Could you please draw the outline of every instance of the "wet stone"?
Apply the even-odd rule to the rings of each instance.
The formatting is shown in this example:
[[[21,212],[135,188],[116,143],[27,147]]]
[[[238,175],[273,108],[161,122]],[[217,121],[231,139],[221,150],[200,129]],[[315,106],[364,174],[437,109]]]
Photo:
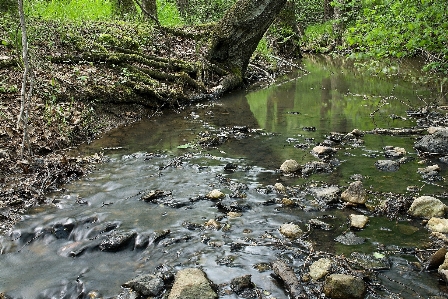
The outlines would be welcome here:
[[[428,221],[427,226],[432,232],[447,233],[448,233],[448,219],[433,217]]]
[[[135,237],[138,233],[130,231],[132,232],[114,232],[109,235],[106,236],[104,240],[100,242],[99,249],[102,251],[111,251],[113,252],[118,251],[122,249],[128,245]]]
[[[341,274],[331,274],[326,278],[323,290],[326,296],[335,299],[345,299],[349,298],[354,299],[359,299],[364,298],[364,294],[366,293],[366,287],[362,279],[351,275]]]
[[[280,226],[280,233],[286,237],[291,239],[298,238],[303,234],[303,232],[298,225],[291,223],[286,223]]]
[[[416,142],[414,146],[418,151],[430,154],[448,155],[448,130],[437,130],[432,134],[423,136],[420,140]]]
[[[338,201],[340,194],[339,196],[340,191],[339,187],[335,186],[329,186],[327,187],[322,187],[312,188],[311,191],[312,195],[314,196],[316,200],[321,201],[322,201],[327,204],[329,203]]]
[[[150,191],[141,196],[141,200],[148,202],[152,202],[165,197],[173,195],[171,191],[157,190],[150,190]]]
[[[389,160],[378,160],[375,164],[376,168],[382,171],[389,172],[394,172],[399,170],[400,166],[400,165],[397,161]]]
[[[336,241],[344,245],[359,245],[364,243],[365,242],[365,238],[359,237],[353,232],[347,232],[347,233],[340,235],[334,239]]]
[[[384,151],[385,157],[392,158],[399,158],[403,157],[406,153],[406,150],[403,148],[390,146],[386,146],[385,148],[384,146]]]
[[[332,169],[331,164],[320,161],[310,161],[312,162],[307,162],[302,168],[302,175],[305,176],[309,176],[313,174],[320,173],[328,173],[332,171]]]
[[[331,259],[325,258],[321,258],[310,265],[309,270],[309,274],[313,280],[318,280],[326,276],[330,271],[333,263]]]
[[[164,286],[164,281],[159,277],[149,274],[141,275],[130,281],[126,282],[123,286],[131,289],[137,292],[142,295],[147,296],[156,296],[163,290]]]
[[[318,219],[310,219],[308,222],[309,225],[315,228],[321,229],[323,230],[327,230],[327,231],[332,229],[332,226],[326,223],[325,222]]]
[[[408,214],[415,217],[429,218],[434,217],[443,217],[447,208],[445,204],[438,199],[430,196],[422,196],[417,198],[412,202],[411,206],[408,211]]]
[[[285,173],[292,173],[297,171],[300,170],[300,166],[298,162],[294,160],[287,160],[280,166],[280,170],[284,172]]]
[[[448,252],[448,250],[444,247],[442,247],[434,253],[429,257],[428,262],[427,268],[428,270],[432,270],[436,269],[441,265],[442,265],[445,259],[445,256]]]
[[[211,191],[205,196],[208,198],[212,200],[217,200],[221,199],[225,197],[225,194],[219,190],[217,189],[215,189]]]
[[[365,227],[369,219],[367,216],[363,215],[359,215],[351,214],[350,216],[349,214],[350,222],[350,226],[354,228],[361,229]]]
[[[251,280],[251,275],[244,275],[244,276],[233,278],[231,281],[230,286],[233,292],[234,292],[244,298],[253,298],[253,296],[249,296],[253,293],[255,285],[254,284]],[[241,296],[242,294],[243,293],[249,293],[245,295],[247,296]]]
[[[417,173],[419,173],[425,181],[426,180],[433,181],[437,181],[442,179],[439,174],[440,170],[440,167],[437,165],[432,165],[424,168],[418,168]]]
[[[333,155],[336,151],[334,148],[327,146],[323,146],[319,145],[314,147],[311,152],[313,155],[319,158],[321,158]]]
[[[365,203],[367,199],[367,195],[365,190],[361,181],[356,181],[352,183],[351,183],[347,189],[341,194],[341,199],[346,202],[356,204],[365,204]]]
[[[390,260],[386,257],[385,256],[380,258],[375,257],[374,255],[355,252],[354,252],[350,255],[349,262],[352,266],[353,267],[357,269],[370,270],[386,270],[391,268],[391,264]]]
[[[175,276],[175,280],[173,286],[169,295],[167,299],[212,299],[219,298],[217,294],[212,288],[208,279],[203,271],[199,269],[195,268],[188,268],[186,269],[179,270]]]

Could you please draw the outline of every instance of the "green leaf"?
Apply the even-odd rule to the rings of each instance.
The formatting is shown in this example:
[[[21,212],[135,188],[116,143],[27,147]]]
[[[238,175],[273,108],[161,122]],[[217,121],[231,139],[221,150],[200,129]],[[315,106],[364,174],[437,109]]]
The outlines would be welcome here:
[[[184,149],[193,148],[194,146],[194,145],[190,143],[186,143],[188,144],[185,144],[177,146],[178,149]]]
[[[374,252],[373,255],[375,258],[380,259],[384,258],[385,256],[385,255],[378,252]]]

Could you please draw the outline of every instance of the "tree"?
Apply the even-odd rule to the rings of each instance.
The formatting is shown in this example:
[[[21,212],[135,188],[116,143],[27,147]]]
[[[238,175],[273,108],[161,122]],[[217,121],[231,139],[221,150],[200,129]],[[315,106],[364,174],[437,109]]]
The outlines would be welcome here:
[[[26,26],[22,0],[18,0],[18,10],[20,19],[22,39],[22,56],[24,68],[21,91],[21,108],[18,117],[17,127],[19,128],[22,124],[23,130],[23,140],[21,148],[21,158],[23,158],[24,147],[27,145],[30,153],[31,153],[31,149],[29,144],[28,131],[28,124],[30,105],[33,89],[33,75],[28,55],[28,46]]]
[[[213,64],[224,70],[228,74],[221,84],[221,88],[225,91],[234,88],[242,83],[243,77],[246,71],[251,57],[263,35],[275,19],[288,0],[238,0],[231,9],[229,9],[221,21],[216,26],[214,30],[211,45],[206,58]]]

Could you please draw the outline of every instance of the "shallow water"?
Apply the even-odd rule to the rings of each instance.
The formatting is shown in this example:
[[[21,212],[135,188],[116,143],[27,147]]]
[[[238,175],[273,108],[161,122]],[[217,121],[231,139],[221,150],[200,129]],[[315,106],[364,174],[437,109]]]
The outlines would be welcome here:
[[[283,223],[294,222],[307,232],[310,219],[320,219],[332,227],[328,230],[311,228],[305,240],[311,242],[316,250],[348,256],[353,252],[371,253],[380,252],[389,256],[392,266],[390,270],[382,271],[378,279],[392,292],[408,298],[427,297],[445,292],[433,274],[412,270],[410,262],[417,260],[406,250],[423,247],[429,242],[427,230],[418,221],[404,218],[399,221],[390,221],[385,217],[371,217],[368,226],[355,234],[367,240],[362,245],[344,245],[333,240],[348,229],[347,215],[355,213],[371,214],[367,208],[344,208],[340,205],[321,206],[310,190],[330,184],[346,187],[355,174],[362,174],[364,186],[370,190],[368,206],[375,206],[387,192],[408,195],[407,186],[419,186],[419,195],[434,194],[443,198],[446,181],[424,182],[416,170],[422,165],[412,146],[417,136],[364,135],[362,144],[345,146],[336,153],[339,163],[331,172],[314,174],[308,177],[287,177],[276,171],[284,160],[295,159],[301,164],[318,159],[309,153],[312,147],[323,141],[330,132],[346,133],[356,129],[367,131],[377,128],[414,127],[416,122],[406,116],[406,111],[422,106],[422,99],[428,102],[433,96],[429,90],[394,79],[382,79],[357,73],[347,62],[316,57],[303,59],[303,65],[310,73],[300,73],[266,89],[245,93],[235,93],[213,102],[194,105],[176,113],[166,113],[114,131],[101,139],[77,149],[79,155],[102,151],[111,159],[86,178],[68,185],[63,193],[48,195],[52,205],[32,209],[9,235],[0,239],[0,291],[16,298],[72,298],[95,291],[105,297],[117,295],[120,291],[120,285],[140,274],[153,272],[161,263],[177,269],[200,265],[215,284],[228,283],[235,277],[251,273],[254,284],[268,293],[267,298],[288,298],[280,285],[270,276],[271,270],[260,272],[254,266],[281,258],[292,263],[298,272],[303,273],[308,250],[306,244],[296,243],[288,247],[276,246],[284,239],[277,230]],[[113,231],[136,232],[137,239],[170,229],[166,236],[140,248],[132,243],[117,252],[103,252],[95,246]],[[410,159],[396,172],[381,172],[373,165],[377,160],[384,159],[383,147],[391,145],[405,148]],[[227,195],[222,204],[242,212],[240,217],[230,217],[204,196],[213,189],[219,189]],[[290,188],[288,196],[297,204],[292,207],[284,206],[273,199],[284,197],[271,188],[277,181]],[[150,190],[164,190],[173,193],[160,202],[148,203],[139,199]],[[222,138],[225,142],[213,147],[201,147],[197,142],[209,135]],[[201,226],[210,219],[218,219],[222,226],[219,230]],[[223,169],[231,162],[238,167],[231,171]],[[439,163],[442,168],[441,176],[446,178],[446,167]],[[227,294],[224,298],[238,298]]]

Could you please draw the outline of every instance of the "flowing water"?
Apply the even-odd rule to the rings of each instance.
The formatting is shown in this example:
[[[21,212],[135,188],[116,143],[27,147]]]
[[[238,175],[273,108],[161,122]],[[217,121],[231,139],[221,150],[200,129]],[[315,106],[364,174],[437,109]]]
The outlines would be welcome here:
[[[371,216],[367,227],[354,233],[366,241],[358,245],[345,245],[334,240],[348,229],[348,215],[353,213],[371,215],[371,210],[384,198],[384,194],[410,196],[409,186],[418,186],[418,195],[433,194],[442,196],[446,188],[445,181],[425,182],[417,171],[420,159],[413,148],[417,135],[396,136],[365,134],[360,142],[341,147],[333,158],[330,170],[305,176],[284,176],[278,170],[283,161],[293,158],[302,164],[319,159],[310,154],[312,148],[326,139],[330,132],[348,133],[355,129],[368,131],[378,128],[409,128],[415,126],[415,121],[407,117],[406,112],[431,101],[433,96],[428,89],[391,78],[383,78],[356,72],[346,61],[310,57],[303,60],[303,66],[310,73],[301,73],[263,90],[234,93],[216,101],[198,104],[177,112],[169,112],[114,131],[101,139],[77,149],[80,155],[103,151],[110,159],[87,177],[65,186],[65,191],[49,195],[52,204],[31,209],[9,235],[0,238],[0,291],[14,298],[78,298],[79,294],[90,293],[90,297],[110,297],[118,294],[122,284],[140,274],[152,273],[162,265],[177,269],[200,266],[215,284],[226,284],[234,277],[250,274],[257,287],[264,290],[264,298],[288,298],[283,289],[271,275],[268,263],[280,259],[288,261],[298,273],[306,273],[309,248],[332,254],[350,256],[353,252],[386,255],[390,263],[390,269],[382,270],[377,280],[389,290],[406,298],[422,298],[445,293],[435,274],[413,270],[415,248],[424,248],[429,242],[429,233],[420,221],[404,218],[392,221],[384,216]],[[353,175],[362,175],[363,184],[370,191],[367,207],[353,208],[345,207],[339,203],[324,205],[318,200],[316,190],[337,185],[342,191],[353,179]],[[384,146],[403,147],[406,151],[407,161],[395,172],[381,172],[374,166],[377,160],[384,159]],[[297,223],[308,235],[289,246],[277,246],[288,243],[278,230],[281,225],[289,222]],[[122,247],[107,251],[102,242],[116,232],[132,237]],[[219,189],[226,194],[220,205],[204,196],[213,189]],[[151,203],[141,199],[152,190],[162,190]],[[287,187],[287,194],[280,194],[272,186],[279,182]],[[325,222],[329,226],[315,228],[309,224],[316,220]],[[216,219],[221,228],[203,225],[211,219]],[[441,164],[441,177],[446,178],[446,168]],[[280,201],[284,197],[291,198],[292,205]],[[233,293],[221,298],[238,298]]]

